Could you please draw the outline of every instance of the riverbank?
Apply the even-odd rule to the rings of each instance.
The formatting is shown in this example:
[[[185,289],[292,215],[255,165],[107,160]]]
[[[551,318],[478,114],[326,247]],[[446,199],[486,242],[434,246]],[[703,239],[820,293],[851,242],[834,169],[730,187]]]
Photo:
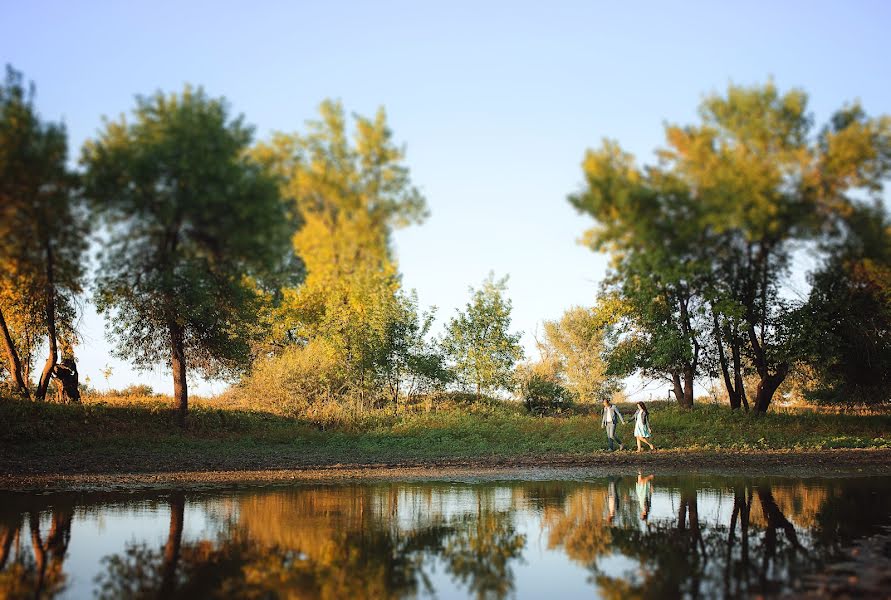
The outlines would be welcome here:
[[[193,490],[237,486],[264,486],[311,482],[329,482],[387,480],[415,481],[440,480],[471,482],[482,481],[580,479],[622,474],[634,474],[638,471],[658,472],[662,475],[681,473],[790,476],[801,477],[822,477],[864,475],[888,475],[891,471],[891,449],[841,449],[843,450],[734,452],[671,450],[650,453],[622,452],[587,455],[555,455],[543,457],[487,457],[471,460],[435,460],[395,463],[358,463],[298,464],[290,468],[259,468],[249,469],[227,468],[224,462],[216,470],[174,470],[159,472],[124,472],[120,471],[69,473],[63,471],[38,473],[4,472],[0,477],[0,489],[28,491],[128,491],[178,489],[186,487]]]
[[[337,419],[317,420],[225,405],[218,399],[194,401],[185,430],[178,427],[168,399],[162,397],[124,398],[96,397],[76,406],[0,399],[0,477],[9,482],[10,478],[195,473],[213,479],[206,473],[341,472],[344,476],[384,469],[514,468],[605,467],[650,465],[678,469],[818,466],[841,461],[849,467],[891,464],[891,414],[885,411],[786,409],[759,416],[712,405],[700,405],[690,412],[673,405],[652,403],[651,418],[657,452],[636,453],[628,450],[608,454],[596,407],[581,407],[553,416],[531,416],[517,403],[449,401],[402,407],[399,413],[382,409],[346,414]],[[633,441],[630,424],[619,430],[629,447]],[[632,406],[620,406],[627,416]]]

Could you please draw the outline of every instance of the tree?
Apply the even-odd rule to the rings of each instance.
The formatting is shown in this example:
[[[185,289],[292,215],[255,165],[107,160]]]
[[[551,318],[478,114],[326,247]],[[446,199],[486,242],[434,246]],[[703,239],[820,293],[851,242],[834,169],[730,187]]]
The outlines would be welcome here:
[[[799,352],[792,324],[797,306],[783,297],[781,292],[790,274],[792,255],[796,244],[811,238],[838,215],[850,211],[852,191],[861,190],[878,195],[891,167],[891,117],[869,119],[857,103],[839,110],[815,138],[811,134],[814,119],[807,110],[807,94],[797,89],[782,94],[772,83],[755,87],[729,86],[726,96],[710,95],[701,106],[702,125],[685,127],[669,126],[666,132],[669,148],[660,154],[666,166],[696,192],[696,199],[704,206],[699,227],[707,233],[709,254],[716,258],[713,270],[713,308],[730,308],[727,315],[718,314],[718,321],[731,319],[731,332],[739,325],[749,359],[759,377],[754,402],[756,412],[765,412]]]
[[[615,378],[607,374],[608,365],[604,357],[607,347],[608,329],[614,320],[604,301],[595,308],[574,307],[566,311],[559,321],[548,321],[544,323],[544,354],[553,356],[559,364],[559,370],[565,379],[567,387],[577,399],[586,402],[594,402],[611,397],[618,387]]]
[[[484,392],[513,388],[513,370],[515,363],[523,358],[523,350],[519,343],[521,334],[510,332],[512,302],[505,297],[507,277],[496,281],[491,273],[478,290],[471,289],[471,301],[450,321],[441,345],[451,361],[453,370],[461,383],[474,388],[478,400]]]
[[[392,229],[423,221],[427,214],[426,201],[412,182],[404,160],[404,149],[394,144],[383,108],[372,118],[356,116],[352,141],[342,105],[328,100],[320,106],[320,120],[308,122],[308,134],[276,134],[270,143],[258,146],[253,155],[280,177],[282,195],[290,199],[302,225],[293,238],[294,250],[304,263],[307,275],[302,286],[285,288],[281,310],[276,313],[275,343],[281,345],[321,342],[332,348],[363,401],[367,391],[377,387],[380,355],[387,344],[393,316],[399,313],[397,297],[401,285],[390,245]]]
[[[230,120],[228,106],[223,99],[209,99],[203,91],[187,87],[182,94],[138,97],[132,120],[109,121],[98,139],[86,144],[83,152],[86,192],[98,214],[103,216],[108,228],[95,289],[97,309],[111,319],[117,354],[146,369],[162,360],[173,372],[175,404],[182,424],[188,408],[187,374],[190,369],[206,376],[228,376],[246,365],[253,323],[271,288],[282,261],[288,260],[287,242],[291,223],[279,198],[274,178],[246,155],[253,134],[240,117]]]
[[[86,249],[87,224],[76,195],[77,178],[67,169],[67,134],[62,124],[42,122],[35,108],[33,86],[26,92],[21,74],[8,66],[5,85],[0,86],[0,325],[10,373],[17,388],[27,395],[28,373],[39,330],[44,332],[48,342],[48,356],[40,377],[35,395],[41,401],[45,396],[53,369],[58,361],[60,345],[70,353],[74,341],[75,297],[80,293],[84,276],[82,257]]]
[[[700,369],[702,342],[702,295],[707,268],[701,242],[704,233],[698,229],[700,208],[688,186],[672,173],[653,167],[640,170],[631,155],[623,152],[615,142],[605,141],[599,150],[588,150],[583,165],[586,183],[582,191],[569,197],[570,203],[579,211],[593,217],[598,224],[586,233],[585,242],[595,250],[609,252],[614,256],[610,271],[604,285],[604,295],[618,298],[625,306],[624,317],[616,324],[623,337],[610,360],[612,374],[625,375],[640,371],[649,376],[666,379],[673,387],[676,398],[682,406],[693,407],[693,381]]]
[[[807,96],[798,89],[781,94],[773,84],[752,87],[730,86],[725,96],[711,95],[701,104],[701,125],[666,127],[667,148],[659,151],[660,164],[639,170],[630,156],[608,141],[599,152],[588,151],[584,167],[588,186],[569,201],[599,222],[587,239],[597,248],[611,251],[614,257],[614,290],[631,303],[632,341],[629,353],[637,367],[670,371],[678,389],[677,369],[683,372],[685,398],[692,400],[692,381],[697,372],[704,335],[711,333],[731,402],[738,406],[746,398],[742,381],[747,362],[759,376],[754,399],[755,410],[764,413],[799,353],[794,324],[799,306],[781,294],[791,272],[793,253],[798,244],[812,239],[852,206],[851,192],[879,193],[891,167],[891,117],[869,119],[857,103],[838,111],[816,137],[811,134],[813,119],[807,111]]]
[[[818,394],[821,398],[846,401],[885,402],[891,397],[891,220],[880,202],[873,205],[856,206],[845,218],[844,234],[828,244],[829,259],[811,278],[813,286],[807,302],[801,312],[803,339],[806,348],[805,357],[817,375]]]
[[[407,397],[422,391],[440,387],[451,380],[451,374],[445,366],[445,358],[435,343],[429,339],[429,333],[435,318],[435,307],[423,313],[419,312],[417,294],[413,292],[409,294],[400,293],[397,297],[396,312],[388,321],[385,343],[381,350],[379,365],[381,378],[386,384],[394,404],[398,409],[398,401],[401,393]]]

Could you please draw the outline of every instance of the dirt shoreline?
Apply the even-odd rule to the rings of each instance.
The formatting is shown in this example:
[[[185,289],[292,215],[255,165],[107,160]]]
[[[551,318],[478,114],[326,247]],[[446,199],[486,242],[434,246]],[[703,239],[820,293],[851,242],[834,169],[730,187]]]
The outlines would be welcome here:
[[[293,468],[265,467],[197,470],[188,468],[158,470],[154,472],[126,472],[120,471],[65,473],[61,469],[57,472],[32,473],[7,469],[0,476],[0,491],[121,491],[156,490],[180,488],[201,489],[242,486],[295,484],[305,482],[332,482],[354,480],[430,480],[467,481],[570,479],[634,472],[641,469],[666,474],[697,472],[714,474],[795,476],[802,477],[855,475],[891,475],[891,449],[845,449],[844,450],[735,452],[674,450],[651,453],[603,453],[584,455],[493,457],[453,460],[447,459],[373,463],[297,464]]]

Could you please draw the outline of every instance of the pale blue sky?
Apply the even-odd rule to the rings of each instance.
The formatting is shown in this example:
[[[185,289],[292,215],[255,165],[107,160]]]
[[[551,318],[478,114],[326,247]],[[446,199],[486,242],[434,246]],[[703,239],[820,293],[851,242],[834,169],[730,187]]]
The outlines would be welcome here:
[[[526,332],[525,343],[531,350],[532,336],[541,320],[555,318],[571,305],[592,303],[607,261],[575,243],[589,221],[573,212],[564,198],[580,186],[583,151],[610,136],[646,162],[661,142],[664,122],[691,122],[703,93],[723,90],[729,82],[759,83],[772,76],[781,88],[800,86],[809,92],[818,124],[846,101],[859,97],[869,113],[891,112],[891,35],[891,2],[841,2],[423,2],[57,2],[0,0],[0,61],[11,63],[37,84],[38,104],[44,118],[66,121],[73,155],[101,124],[101,117],[129,111],[135,94],[179,90],[186,83],[203,85],[212,96],[226,96],[264,138],[271,130],[299,130],[323,98],[340,98],[348,110],[368,114],[385,105],[396,138],[405,143],[414,181],[426,193],[432,215],[424,225],[398,232],[395,239],[405,285],[417,289],[422,303],[439,305],[441,323],[466,301],[468,285],[476,285],[490,272],[509,274],[515,326]],[[104,388],[98,368],[111,363],[115,388],[139,379],[168,394],[173,387],[163,370],[134,376],[124,364],[110,358],[101,322],[87,306],[82,326],[86,345],[78,351],[82,374]],[[199,391],[220,391],[219,385],[199,385]]]

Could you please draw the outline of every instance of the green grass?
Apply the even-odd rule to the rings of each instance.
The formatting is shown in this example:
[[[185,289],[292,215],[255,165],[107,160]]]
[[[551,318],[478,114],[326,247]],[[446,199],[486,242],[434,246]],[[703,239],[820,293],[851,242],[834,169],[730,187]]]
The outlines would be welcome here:
[[[71,471],[246,468],[285,468],[298,465],[367,462],[393,463],[425,460],[586,454],[605,451],[605,438],[596,409],[581,407],[560,416],[530,417],[520,405],[490,401],[478,403],[461,399],[415,405],[396,414],[392,410],[342,411],[341,418],[310,419],[285,416],[259,410],[217,405],[225,400],[199,400],[193,403],[185,431],[177,426],[167,398],[108,398],[96,397],[79,406],[0,399],[0,467],[7,472],[67,470]],[[688,412],[670,404],[653,404],[650,410],[654,444],[663,449],[690,449],[733,452],[769,449],[891,448],[891,414],[886,410],[838,412],[786,409],[759,416],[705,403]],[[626,443],[633,442],[631,424],[619,430]],[[619,405],[626,417],[632,413],[632,406]]]

